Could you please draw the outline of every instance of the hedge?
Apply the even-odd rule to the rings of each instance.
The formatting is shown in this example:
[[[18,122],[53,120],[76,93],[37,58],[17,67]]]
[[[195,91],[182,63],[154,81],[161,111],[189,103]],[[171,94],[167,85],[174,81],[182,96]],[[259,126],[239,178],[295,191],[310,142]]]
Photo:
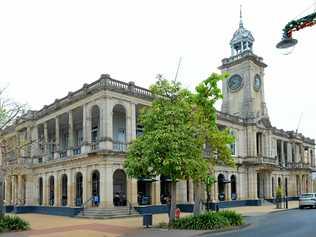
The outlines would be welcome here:
[[[202,214],[184,217],[176,220],[171,223],[170,227],[176,229],[180,229],[201,230],[210,230],[221,229],[230,227],[234,226],[238,226],[244,224],[244,220],[242,216],[239,214],[233,211],[222,211],[218,212],[209,212]]]
[[[17,216],[7,215],[6,215],[0,218],[0,232],[17,231],[27,230],[30,229],[30,225],[28,222]]]

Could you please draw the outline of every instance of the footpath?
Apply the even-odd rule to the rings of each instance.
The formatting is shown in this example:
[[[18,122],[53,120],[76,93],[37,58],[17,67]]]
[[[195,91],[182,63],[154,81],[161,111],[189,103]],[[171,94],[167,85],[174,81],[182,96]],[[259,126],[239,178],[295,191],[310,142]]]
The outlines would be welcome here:
[[[193,231],[167,230],[152,228],[144,229],[142,225],[142,217],[137,217],[117,219],[108,219],[102,220],[73,218],[38,214],[19,214],[19,216],[30,222],[32,229],[29,231],[19,232],[4,234],[0,234],[0,237],[36,237],[93,237],[116,237],[120,236],[131,237],[193,237],[205,233],[205,231]],[[287,209],[276,209],[274,205],[265,205],[263,206],[252,206],[233,208],[228,209],[230,210],[234,210],[249,218],[256,216],[264,215],[268,213],[280,211],[284,211]],[[159,214],[153,216],[153,226],[157,225],[162,222],[168,222],[168,214]],[[291,201],[289,204],[289,209],[293,209],[298,207],[298,201]],[[186,213],[182,213],[181,216],[190,215]]]

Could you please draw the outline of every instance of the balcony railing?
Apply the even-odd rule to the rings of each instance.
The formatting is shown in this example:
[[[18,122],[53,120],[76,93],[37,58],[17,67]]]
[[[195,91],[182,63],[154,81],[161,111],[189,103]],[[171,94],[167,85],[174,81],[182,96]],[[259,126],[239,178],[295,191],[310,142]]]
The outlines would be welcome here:
[[[91,151],[95,151],[99,149],[99,142],[95,141],[96,142],[92,142],[91,145]]]
[[[265,157],[259,156],[261,157],[248,157],[243,159],[243,162],[255,164],[261,164],[274,165],[278,164],[275,162],[277,162],[275,158],[271,157]]]
[[[62,149],[59,153],[60,158],[64,158],[67,157],[67,149]]]
[[[77,155],[81,154],[81,146],[75,146],[73,149],[73,155]]]
[[[113,149],[114,151],[125,152],[127,151],[127,145],[126,143],[118,142],[113,142]]]
[[[112,79],[109,75],[103,74],[100,79],[90,84],[86,84],[80,89],[74,92],[69,93],[68,95],[62,98],[47,106],[45,106],[34,115],[38,118],[42,117],[53,111],[57,108],[63,107],[71,101],[80,99],[84,96],[90,92],[97,90],[106,90],[108,89],[117,91],[134,95],[138,97],[153,98],[152,93],[147,89],[137,86],[133,82],[128,83]]]
[[[293,163],[288,163],[287,167],[291,169],[308,169],[312,168],[310,164],[301,162],[291,162]]]

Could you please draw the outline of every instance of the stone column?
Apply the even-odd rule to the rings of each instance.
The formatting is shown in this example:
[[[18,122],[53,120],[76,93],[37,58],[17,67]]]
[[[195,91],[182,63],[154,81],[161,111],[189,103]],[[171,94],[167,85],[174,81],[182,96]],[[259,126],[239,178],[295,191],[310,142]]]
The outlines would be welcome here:
[[[11,202],[13,205],[16,205],[16,176],[12,175],[11,178],[11,187],[12,191]]]
[[[186,180],[179,180],[177,183],[176,188],[177,192],[176,196],[177,203],[186,203],[187,188],[186,187]],[[201,195],[202,200],[204,196],[203,194],[202,194]],[[201,185],[201,190],[202,192],[203,188]]]
[[[105,165],[107,166],[102,166],[100,169],[100,206],[103,207],[113,207],[113,177],[112,166],[110,165]]]
[[[55,176],[55,182],[54,186],[55,192],[55,201],[54,206],[60,207],[61,205],[61,175],[58,171]]]
[[[194,197],[193,193],[194,193],[193,181],[190,179],[189,182],[189,203],[194,203]],[[211,191],[212,199],[213,200],[215,200],[214,191]]]
[[[52,205],[56,207],[61,206],[61,204],[59,192],[60,192],[60,187],[59,182],[60,180],[58,172],[57,171],[54,175],[53,173],[54,181],[54,205]]]
[[[92,169],[89,167],[87,167],[86,174],[86,186],[85,191],[86,189],[86,198],[88,199],[92,197]],[[91,202],[90,202],[86,205],[89,206],[91,205]]]
[[[225,189],[226,187],[225,193],[226,191],[226,195],[224,196],[226,196],[226,200],[230,201],[231,199],[231,183],[227,183]]]
[[[70,169],[66,171],[67,177],[67,206],[70,207],[74,207],[75,205],[75,196],[74,191],[75,193],[74,175],[75,175],[71,169]]]
[[[271,175],[267,173],[265,174],[264,175],[264,195],[265,193],[264,198],[266,198],[271,199],[272,197],[271,181]]]
[[[48,131],[47,122],[44,122],[44,153],[43,160],[46,161],[48,160],[48,150],[49,152],[48,147]]]
[[[268,179],[268,198],[271,199],[273,198],[272,189],[272,176],[273,175],[269,174]]]
[[[113,148],[113,115],[112,106],[112,102],[110,98],[106,98],[105,103],[105,107],[103,115],[104,117],[104,127],[105,125],[104,132],[105,135],[104,140],[105,140],[104,143],[105,149],[110,150],[114,149]]]
[[[300,145],[301,157],[301,162],[304,163],[305,163],[305,152],[303,144]]]
[[[86,167],[85,166],[82,170],[83,182],[82,184],[83,188],[82,186],[83,190],[83,195],[82,193],[83,202],[81,203],[85,203],[88,200],[89,196],[87,191],[89,190],[87,190],[88,186],[88,168]]]
[[[135,179],[127,178],[127,196],[128,202],[132,204],[133,206],[137,205],[137,192],[138,194],[137,185],[137,179]]]
[[[8,205],[12,204],[11,195],[12,197],[11,190],[11,178],[10,176],[6,176],[5,179],[5,197],[4,197],[6,202]]]
[[[29,157],[30,160],[31,158],[31,148],[33,144],[32,139],[31,128],[29,125],[27,128],[27,141],[30,145],[27,146],[27,152],[26,152],[28,157]]]
[[[287,146],[287,153],[288,163],[291,163],[293,158],[292,157],[292,148],[290,143],[288,141]]]
[[[284,141],[282,140],[280,140],[281,148],[281,156],[282,166],[286,165],[285,164],[284,148]]]
[[[37,189],[38,185],[38,183],[34,177],[33,175],[27,175],[25,179],[25,193],[26,191],[25,200],[25,204],[28,205],[33,205],[37,204],[36,199],[34,196],[39,193]]]
[[[214,200],[212,201],[218,201],[219,200],[218,195],[218,182],[217,182],[213,185],[214,189]]]
[[[151,194],[152,200],[152,204],[155,205],[159,205],[160,203],[160,178],[158,175],[156,178],[157,181],[152,183]]]
[[[70,111],[68,113],[68,143],[67,156],[72,156],[73,154],[74,141],[73,126],[73,113],[74,112]]]
[[[48,176],[49,175],[45,174],[43,176],[43,206],[48,206],[49,202],[48,200],[49,198],[48,191],[49,193],[48,184]]]
[[[90,147],[91,139],[89,139],[89,134],[91,134],[91,129],[92,128],[88,129],[90,123],[91,126],[91,116],[89,116],[89,111],[88,106],[89,105],[85,104],[83,106],[83,140],[82,149],[82,153],[87,153],[90,151]]]
[[[127,134],[127,143],[131,143],[132,141],[132,140],[136,139],[136,107],[135,103],[130,103],[127,110],[126,125],[127,131],[126,136]]]
[[[59,126],[59,117],[56,117],[55,120],[55,148],[54,159],[56,159],[60,158],[59,152],[60,148],[60,138],[59,129],[60,131]]]
[[[245,188],[242,186],[243,184],[242,174],[237,170],[237,173],[235,173],[236,181],[236,191],[237,199],[235,200],[239,200],[242,199],[241,187],[243,189]]]
[[[257,176],[256,169],[251,167],[252,168],[248,168],[248,198],[251,199],[258,199],[257,194]]]
[[[300,160],[300,154],[299,145],[297,144],[295,144],[295,150],[296,162],[300,162],[301,158]]]
[[[21,205],[23,204],[24,191],[23,188],[23,179],[22,175],[18,175],[18,189],[17,193],[19,194],[17,194],[18,200],[18,204]]]

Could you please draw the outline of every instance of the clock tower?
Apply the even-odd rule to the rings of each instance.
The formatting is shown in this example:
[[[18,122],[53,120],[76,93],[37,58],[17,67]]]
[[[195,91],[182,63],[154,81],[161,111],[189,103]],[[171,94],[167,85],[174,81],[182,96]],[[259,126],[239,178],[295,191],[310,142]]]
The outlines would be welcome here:
[[[230,42],[231,52],[231,57],[222,59],[222,65],[218,68],[223,72],[228,72],[230,77],[223,81],[222,91],[224,96],[221,111],[225,113],[249,119],[255,119],[268,118],[268,116],[264,96],[264,69],[267,65],[264,63],[262,58],[253,53],[253,46],[254,38],[251,32],[244,28],[242,18],[242,14],[240,11],[240,20],[239,27],[233,36]]]

